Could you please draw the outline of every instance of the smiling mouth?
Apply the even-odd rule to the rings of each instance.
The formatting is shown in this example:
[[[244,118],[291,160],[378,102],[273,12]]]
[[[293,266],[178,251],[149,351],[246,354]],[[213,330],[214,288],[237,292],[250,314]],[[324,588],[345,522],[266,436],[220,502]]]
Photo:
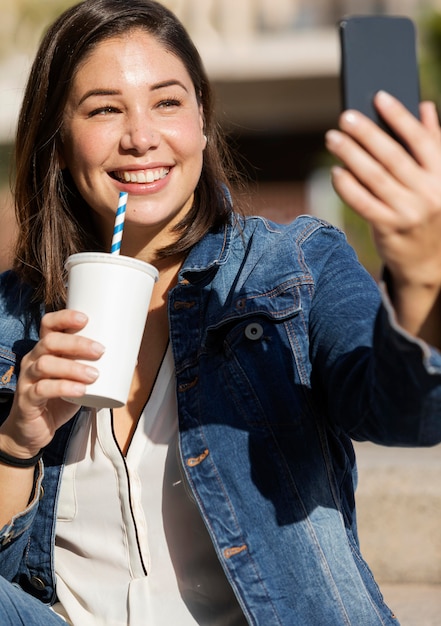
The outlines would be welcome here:
[[[121,182],[128,183],[135,183],[139,184],[152,183],[166,177],[170,171],[171,167],[160,167],[162,168],[141,170],[116,171],[111,173],[112,177]]]

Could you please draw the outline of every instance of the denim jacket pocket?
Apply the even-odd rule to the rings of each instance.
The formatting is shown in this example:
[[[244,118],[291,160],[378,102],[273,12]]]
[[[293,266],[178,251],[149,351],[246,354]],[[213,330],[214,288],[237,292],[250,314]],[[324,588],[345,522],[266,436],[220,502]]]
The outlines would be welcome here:
[[[307,409],[306,402],[309,386],[308,347],[305,342],[304,318],[299,291],[295,287],[289,296],[285,293],[278,305],[272,300],[267,307],[262,299],[258,304],[255,298],[253,303],[246,302],[242,304],[243,315],[231,316],[215,326],[211,326],[207,335],[206,350],[210,358],[216,359],[217,378],[220,383],[219,393],[226,392],[228,399],[224,396],[219,402],[233,402],[237,409],[243,408],[244,421],[253,429],[266,428],[270,422],[276,430],[291,430],[297,428]]]

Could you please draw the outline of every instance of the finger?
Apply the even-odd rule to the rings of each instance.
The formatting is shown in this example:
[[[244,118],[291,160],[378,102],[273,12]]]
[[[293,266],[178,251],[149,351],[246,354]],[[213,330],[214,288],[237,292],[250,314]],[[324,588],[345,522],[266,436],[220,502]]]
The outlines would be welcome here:
[[[49,354],[45,354],[31,364],[27,372],[27,377],[32,380],[53,379],[64,379],[90,384],[98,378],[99,374],[99,370],[92,366],[69,359],[60,358]]]
[[[332,183],[335,190],[345,203],[364,219],[372,224],[376,229],[380,229],[385,232],[389,230],[393,227],[394,215],[386,205],[373,195],[369,191],[365,186],[361,184],[358,180],[352,173],[345,169],[340,167],[333,167],[331,170]]]
[[[354,161],[360,146],[366,154],[362,164],[363,169],[368,164],[367,155],[373,158],[369,167],[369,173],[365,171],[363,178],[373,181],[372,176],[380,174],[380,165],[383,172],[389,172],[395,180],[405,187],[418,182],[419,170],[418,165],[404,147],[396,141],[386,132],[381,129],[373,121],[356,111],[348,110],[340,118],[340,129],[356,143],[342,143],[343,152],[337,154],[351,170],[360,163],[360,159]],[[356,175],[363,175],[363,171],[360,170]],[[375,162],[378,169],[372,169]]]
[[[76,332],[84,327],[87,323],[88,319],[86,315],[81,312],[68,309],[64,309],[59,311],[47,313],[42,318],[40,328],[40,336],[43,336],[50,332],[56,331],[63,332],[67,331]]]
[[[43,379],[30,386],[27,394],[30,405],[36,407],[42,407],[52,400],[56,400],[60,399],[73,397],[78,398],[82,397],[86,392],[86,385],[77,381],[64,380],[64,379],[57,380]]]
[[[429,114],[427,105],[422,107],[424,116],[430,116],[430,129],[407,110],[405,106],[395,98],[384,91],[381,91],[376,94],[374,101],[376,107],[381,116],[394,132],[402,139],[417,162],[429,171],[439,170],[441,165],[438,139],[438,135],[434,138],[433,133],[433,129],[435,122],[433,115],[433,111]]]
[[[439,118],[437,110],[436,105],[432,102],[425,101],[420,103],[420,115],[422,124],[423,124],[437,141],[441,144],[441,128],[439,122]]]
[[[51,332],[42,338],[35,347],[33,351],[33,359],[37,358],[44,354],[52,354],[73,359],[98,360],[105,351],[105,347],[100,343],[81,335],[57,332]]]
[[[398,180],[379,162],[356,141],[346,134],[333,130],[326,133],[326,147],[340,160],[359,182],[377,198],[387,205],[384,210],[406,207],[409,203],[412,195],[404,184]],[[364,121],[360,122],[363,126]]]

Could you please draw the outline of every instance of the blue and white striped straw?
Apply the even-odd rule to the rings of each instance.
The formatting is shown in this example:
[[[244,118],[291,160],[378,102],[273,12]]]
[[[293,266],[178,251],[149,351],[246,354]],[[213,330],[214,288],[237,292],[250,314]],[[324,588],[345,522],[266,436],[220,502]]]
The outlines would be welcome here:
[[[116,214],[113,235],[111,247],[111,254],[120,254],[121,244],[123,232],[127,200],[128,196],[128,192],[120,192],[117,212]]]

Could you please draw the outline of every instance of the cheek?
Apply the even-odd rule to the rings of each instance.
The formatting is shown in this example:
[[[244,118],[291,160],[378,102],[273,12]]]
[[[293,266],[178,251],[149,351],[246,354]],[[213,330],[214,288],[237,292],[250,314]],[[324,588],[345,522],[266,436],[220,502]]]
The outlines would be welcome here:
[[[84,166],[85,162],[87,163],[90,159],[90,152],[87,147],[87,142],[85,146],[82,142],[77,140],[75,142],[68,140],[63,143],[63,154],[67,168],[73,173],[76,171],[81,170]]]
[[[206,144],[203,132],[203,124],[200,115],[188,114],[185,119],[181,118],[178,123],[163,129],[167,136],[169,141],[173,143],[173,148],[175,152],[187,157],[194,157],[204,150]]]
[[[92,167],[102,163],[109,151],[109,145],[112,140],[110,132],[106,132],[98,126],[95,128],[91,125],[86,129],[76,126],[70,129],[69,135],[64,139],[63,156],[67,166],[72,171],[81,171]]]
[[[195,125],[181,132],[176,137],[176,144],[181,155],[186,158],[198,161],[202,159],[202,154],[205,148],[206,144],[202,131],[198,125]]]

